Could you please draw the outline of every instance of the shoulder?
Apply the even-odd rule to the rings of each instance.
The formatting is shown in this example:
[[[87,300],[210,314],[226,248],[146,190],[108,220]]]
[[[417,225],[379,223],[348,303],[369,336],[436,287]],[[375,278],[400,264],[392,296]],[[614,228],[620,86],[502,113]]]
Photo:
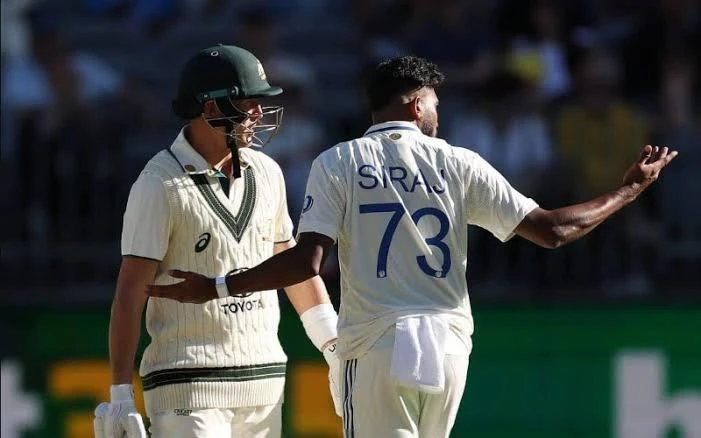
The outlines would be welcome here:
[[[284,180],[283,172],[279,164],[271,157],[261,151],[250,148],[240,149],[240,154],[241,160],[251,166],[256,173],[257,174],[265,178],[272,180],[276,179],[280,180]]]
[[[482,158],[478,153],[471,149],[465,147],[451,146],[449,144],[450,148],[450,152],[451,156],[459,160],[461,163],[470,164]]]
[[[277,161],[262,151],[250,148],[243,148],[239,151],[242,161],[246,162],[256,167],[262,168],[270,171],[281,172],[281,168]]]
[[[145,169],[138,176],[130,188],[129,199],[129,204],[139,205],[145,209],[147,206],[155,208],[155,204],[160,200],[168,198],[168,193],[166,180],[160,175],[151,172]]]
[[[458,164],[469,165],[479,158],[479,154],[468,147],[452,145],[443,139],[439,138],[426,137],[424,141],[427,146],[434,151],[435,154],[442,155]]]
[[[363,154],[368,148],[372,148],[375,143],[370,139],[365,137],[361,137],[352,140],[339,142],[322,151],[314,160],[316,165],[320,165],[326,168],[338,169],[352,165],[355,159]]]
[[[484,178],[494,170],[493,166],[477,152],[468,148],[451,145],[444,141],[442,146],[451,162],[462,177],[469,180],[473,178]]]
[[[184,172],[180,164],[174,156],[169,151],[164,149],[156,154],[147,162],[142,171],[142,174],[146,173],[160,178],[163,182],[178,176],[182,176]]]
[[[321,163],[333,163],[342,158],[350,154],[350,142],[340,142],[326,149],[318,154],[315,160]]]
[[[242,160],[255,165],[269,169],[275,169],[280,170],[279,164],[271,157],[261,150],[251,148],[250,147],[239,149],[239,153]]]

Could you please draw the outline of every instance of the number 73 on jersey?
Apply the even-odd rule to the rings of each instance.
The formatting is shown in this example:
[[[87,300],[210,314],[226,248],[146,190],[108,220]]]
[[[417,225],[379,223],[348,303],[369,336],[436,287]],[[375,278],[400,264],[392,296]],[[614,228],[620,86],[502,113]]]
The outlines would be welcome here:
[[[424,237],[424,242],[430,247],[438,248],[442,255],[442,266],[438,270],[430,266],[425,255],[416,256],[416,262],[423,273],[436,278],[445,278],[451,267],[450,247],[443,241],[450,229],[450,222],[446,214],[437,208],[425,207],[415,211],[410,216],[414,224],[418,225],[420,220],[426,216],[433,216],[440,222],[440,228],[436,235],[431,237]],[[381,240],[377,258],[377,268],[376,273],[378,278],[387,278],[387,261],[390,248],[400,222],[406,211],[401,203],[374,203],[359,205],[359,214],[392,213]]]

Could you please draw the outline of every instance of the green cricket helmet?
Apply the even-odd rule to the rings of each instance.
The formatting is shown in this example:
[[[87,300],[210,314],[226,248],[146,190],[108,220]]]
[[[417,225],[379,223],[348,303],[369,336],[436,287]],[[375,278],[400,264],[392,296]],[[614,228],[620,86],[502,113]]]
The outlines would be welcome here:
[[[250,52],[240,47],[219,44],[200,51],[187,61],[180,74],[177,96],[172,103],[173,111],[178,117],[189,120],[202,115],[204,101],[214,100],[223,116],[204,118],[212,127],[226,127],[225,132],[232,142],[231,147],[235,144],[235,127],[251,121],[248,134],[251,140],[249,145],[261,147],[268,143],[280,126],[283,110],[282,106],[262,106],[262,112],[254,115],[240,110],[236,104],[236,100],[271,97],[283,93],[282,88],[270,85],[260,61]]]

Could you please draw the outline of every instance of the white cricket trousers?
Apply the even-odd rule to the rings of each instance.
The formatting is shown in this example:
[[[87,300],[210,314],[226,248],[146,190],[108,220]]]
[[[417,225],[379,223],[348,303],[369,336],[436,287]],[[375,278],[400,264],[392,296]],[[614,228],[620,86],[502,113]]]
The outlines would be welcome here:
[[[210,409],[179,409],[160,412],[150,418],[151,424],[149,430],[152,438],[280,438],[282,426],[282,404],[264,406],[223,409],[214,408]]]
[[[444,362],[445,370],[445,392],[438,394],[431,394],[396,384],[390,375],[393,348],[381,348],[371,350],[359,358],[346,361],[344,375],[344,406],[343,425],[345,438],[448,438],[455,421],[466,383],[469,356],[447,354]]]

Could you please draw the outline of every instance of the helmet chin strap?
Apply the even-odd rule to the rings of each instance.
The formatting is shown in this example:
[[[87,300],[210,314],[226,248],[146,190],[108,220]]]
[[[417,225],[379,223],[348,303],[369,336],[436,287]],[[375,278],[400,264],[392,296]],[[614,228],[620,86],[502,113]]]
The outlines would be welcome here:
[[[234,179],[241,177],[241,165],[235,138],[232,134],[235,128],[234,124],[231,120],[224,118],[218,118],[220,119],[209,120],[208,123],[213,127],[224,127],[225,129],[226,143],[231,152],[232,160],[232,174]]]
[[[231,134],[230,136],[227,128],[226,138],[226,142],[231,152],[232,158],[232,175],[234,179],[241,177],[241,165],[235,138]]]

